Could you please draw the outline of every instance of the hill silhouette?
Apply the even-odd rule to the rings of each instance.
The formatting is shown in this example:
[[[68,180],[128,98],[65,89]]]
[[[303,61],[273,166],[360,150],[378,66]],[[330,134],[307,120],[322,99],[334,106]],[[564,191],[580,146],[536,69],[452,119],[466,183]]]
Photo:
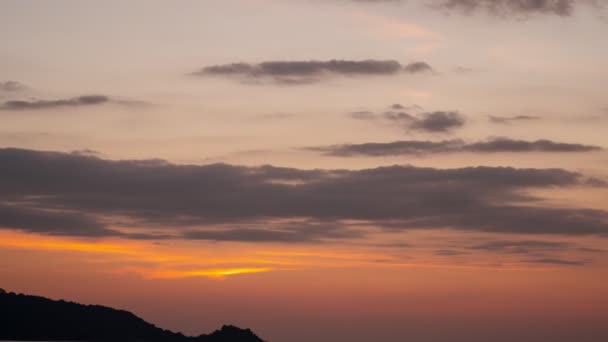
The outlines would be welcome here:
[[[232,326],[225,326],[211,334],[192,337],[159,328],[147,322],[130,312],[97,305],[85,305],[61,300],[57,301],[42,297],[21,294],[9,293],[0,288],[0,340],[39,341],[79,341],[170,342],[265,342],[248,329],[242,329]]]

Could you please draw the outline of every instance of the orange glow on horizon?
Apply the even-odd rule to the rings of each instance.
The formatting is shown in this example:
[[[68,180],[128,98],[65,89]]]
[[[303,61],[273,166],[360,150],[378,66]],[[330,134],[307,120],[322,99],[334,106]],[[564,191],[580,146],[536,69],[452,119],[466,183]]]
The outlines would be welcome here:
[[[155,272],[148,273],[147,276],[151,278],[167,278],[171,279],[176,278],[205,277],[219,279],[223,279],[227,276],[256,273],[269,272],[275,270],[272,268],[238,268],[216,269],[207,269],[183,271],[172,270]]]

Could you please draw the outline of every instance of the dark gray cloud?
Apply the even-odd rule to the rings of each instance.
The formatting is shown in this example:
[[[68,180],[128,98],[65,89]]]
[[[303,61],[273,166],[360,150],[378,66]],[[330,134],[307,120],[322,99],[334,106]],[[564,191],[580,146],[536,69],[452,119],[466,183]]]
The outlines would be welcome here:
[[[445,133],[465,125],[466,121],[465,116],[456,111],[424,111],[424,109],[416,105],[410,106],[405,106],[395,103],[382,113],[376,113],[369,111],[362,111],[350,113],[350,116],[356,119],[361,119],[385,121],[393,125],[398,125],[407,130],[421,131],[432,133]]]
[[[333,222],[299,222],[287,222],[280,224],[276,224],[271,228],[247,227],[227,227],[212,229],[189,231],[183,234],[183,238],[198,240],[223,241],[269,242],[299,243],[302,242],[317,242],[329,239],[349,239],[363,237],[363,233],[357,230],[344,227],[342,224]]]
[[[19,82],[8,80],[10,81],[0,82],[0,91],[10,92],[14,92],[21,91],[26,89],[26,86]]]
[[[508,240],[499,240],[497,241],[492,241],[472,246],[470,249],[513,254],[528,254],[533,252],[562,251],[573,247],[573,244],[564,242],[541,241],[535,240],[514,241]]]
[[[415,73],[433,71],[432,67],[428,64],[425,62],[415,62],[407,65],[403,67],[404,72]]]
[[[39,208],[17,203],[9,204],[0,202],[0,229],[15,229],[33,233],[39,233],[57,236],[94,237],[107,237],[111,236],[128,238],[133,239],[167,239],[173,237],[169,235],[150,234],[142,233],[125,233],[108,228],[106,224],[98,217],[80,212],[67,209],[49,208]]]
[[[533,15],[554,15],[564,17],[573,15],[577,7],[588,6],[595,9],[601,9],[606,5],[600,0],[426,0],[425,3],[431,8],[445,12],[450,13],[472,14],[478,12],[484,12],[488,14],[503,17],[527,17]],[[408,0],[352,0],[353,2],[368,3],[404,3]]]
[[[104,227],[104,225],[93,217],[76,212],[57,210],[46,210],[16,205],[9,205],[0,203],[0,226],[32,232],[44,233],[52,235],[95,236],[101,236],[114,235],[114,232]]]
[[[347,144],[306,148],[309,150],[321,152],[326,155],[344,157],[367,156],[375,157],[409,155],[415,155],[422,156],[431,154],[448,153],[476,152],[481,153],[491,153],[510,152],[514,153],[535,152],[565,153],[598,151],[603,149],[597,146],[578,144],[555,142],[548,140],[540,140],[532,141],[516,140],[505,138],[496,138],[485,141],[471,143],[467,143],[461,140],[426,141],[414,140],[379,143]]]
[[[434,252],[435,255],[442,256],[453,256],[470,254],[471,253],[461,251],[453,250],[438,250]]]
[[[432,132],[446,132],[464,126],[466,119],[459,113],[455,111],[451,111],[447,112],[443,111],[438,111],[434,112],[423,113],[415,118],[411,123],[407,125],[410,129]]]
[[[493,123],[500,124],[508,124],[519,121],[531,121],[540,120],[541,118],[537,116],[520,115],[518,116],[489,116],[489,121]]]
[[[396,166],[359,170],[307,170],[269,166],[249,167],[222,164],[202,165],[176,165],[160,160],[134,160],[116,161],[100,159],[94,155],[47,152],[18,149],[0,149],[0,204],[27,212],[31,210],[74,215],[72,219],[81,222],[66,225],[41,226],[43,219],[17,220],[5,212],[0,219],[3,227],[44,233],[85,235],[116,234],[103,224],[116,216],[123,221],[111,225],[128,234],[131,220],[134,226],[171,227],[177,236],[224,241],[231,240],[309,241],[336,238],[353,238],[361,235],[352,222],[375,225],[386,231],[447,228],[463,230],[504,233],[582,235],[606,235],[608,231],[608,212],[593,209],[546,207],[528,191],[537,188],[583,186],[589,182],[588,178],[578,173],[557,169],[522,169],[499,167],[474,167],[454,169],[442,169]],[[312,223],[296,225],[288,221],[305,219]],[[131,238],[151,238],[151,235],[138,236]],[[88,221],[82,217],[93,217],[95,221]]]
[[[444,9],[450,11],[460,11],[464,13],[472,13],[478,11],[484,11],[491,14],[502,16],[516,16],[536,14],[545,14],[563,16],[568,16],[572,15],[576,6],[584,4],[590,4],[594,1],[582,0],[434,0],[430,2],[433,7]]]
[[[350,76],[372,76],[377,75],[384,76],[402,73],[419,73],[433,70],[428,64],[423,62],[415,62],[407,65],[403,65],[397,61],[391,60],[362,60],[358,61],[346,60],[337,60],[321,61],[312,60],[308,61],[269,61],[256,64],[238,63],[208,66],[192,74],[196,76],[207,76],[238,77],[247,82],[255,82],[259,80],[269,80],[283,84],[299,84],[316,82],[327,76],[335,75]]]
[[[544,139],[533,141],[514,140],[506,138],[498,138],[487,141],[468,144],[466,147],[467,150],[477,152],[559,152],[585,152],[602,150],[602,148],[598,146],[578,144],[556,142]]]
[[[575,266],[583,266],[587,264],[587,262],[585,261],[577,261],[558,259],[546,258],[542,258],[544,259],[535,259],[525,260],[522,262],[531,263],[549,264],[554,265]]]
[[[465,144],[460,140],[446,140],[437,142],[427,141],[410,140],[408,141],[399,141],[384,143],[375,143],[349,144],[315,147],[306,148],[309,150],[321,152],[326,155],[342,157],[368,156],[375,157],[406,155],[425,155],[439,153],[443,153],[454,152],[460,148]]]
[[[7,101],[0,105],[0,110],[12,111],[31,110],[40,110],[64,107],[73,107],[99,105],[107,103],[111,101],[109,97],[102,95],[86,95],[68,99],[48,100],[32,100],[28,101],[24,100],[13,100]]]

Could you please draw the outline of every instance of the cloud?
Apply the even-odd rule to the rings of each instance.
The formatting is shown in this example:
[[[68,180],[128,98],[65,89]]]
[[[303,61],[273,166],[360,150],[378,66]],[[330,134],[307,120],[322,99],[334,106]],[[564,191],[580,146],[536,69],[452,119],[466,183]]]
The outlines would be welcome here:
[[[321,152],[326,155],[342,157],[369,156],[374,157],[405,155],[421,155],[452,152],[463,145],[462,141],[458,140],[447,140],[438,142],[411,140],[409,141],[398,141],[386,143],[374,143],[352,144],[337,145],[306,148],[309,150]]]
[[[447,112],[443,111],[437,111],[435,112],[430,112],[424,113],[415,118],[406,126],[411,129],[432,132],[445,132],[464,126],[466,119],[459,113],[455,111],[451,111]]]
[[[21,91],[26,89],[26,86],[16,81],[10,81],[0,82],[0,91],[9,92],[14,92]]]
[[[362,237],[361,224],[390,232],[403,230],[447,228],[472,231],[527,234],[594,235],[605,236],[608,232],[608,211],[573,207],[544,207],[541,199],[530,194],[531,189],[586,186],[590,179],[578,173],[557,169],[522,169],[502,167],[475,167],[452,169],[440,169],[409,166],[395,166],[358,170],[308,170],[270,166],[250,167],[221,164],[201,165],[177,165],[161,160],[106,160],[93,155],[10,149],[0,149],[0,205],[27,214],[32,210],[34,219],[5,219],[0,227],[49,234],[60,234],[84,236],[115,235],[117,229],[132,238],[152,238],[152,233],[137,236],[131,232],[132,227],[142,227],[172,229],[168,237],[196,238],[220,241],[319,241],[338,238],[345,239]],[[81,224],[53,225],[52,229],[45,226],[37,210],[71,216],[71,220],[84,220]],[[105,223],[112,222],[112,230]]]
[[[528,254],[532,252],[563,250],[573,247],[572,243],[546,241],[530,240],[519,241],[503,240],[496,241],[492,241],[472,246],[470,249],[513,254]]]
[[[209,66],[203,68],[191,75],[202,76],[237,77],[244,81],[251,82],[262,80],[270,80],[277,83],[286,84],[296,84],[311,83],[319,81],[324,77],[335,75],[350,76],[386,76],[404,73],[414,74],[433,70],[428,64],[423,62],[417,62],[405,65],[393,60],[370,60],[355,61],[351,60],[307,61],[269,61],[256,64],[242,63],[237,63]]]
[[[440,256],[451,256],[464,255],[469,254],[469,253],[461,251],[453,250],[438,250],[433,254]]]
[[[51,235],[93,236],[101,236],[116,235],[110,230],[105,228],[104,225],[93,217],[77,212],[73,212],[65,210],[45,210],[21,206],[4,204],[0,203],[0,226],[20,229],[25,231],[43,233]]]
[[[424,62],[414,62],[403,67],[403,70],[410,73],[416,73],[429,71],[433,71],[432,67],[428,64]]]
[[[574,261],[558,259],[552,259],[549,258],[545,259],[536,259],[526,260],[523,262],[530,263],[534,263],[547,264],[556,265],[575,266],[583,266],[587,264],[587,262],[583,261]]]
[[[426,3],[430,8],[450,13],[472,14],[478,12],[482,12],[501,17],[526,17],[534,15],[552,15],[564,17],[571,16],[574,14],[576,8],[582,6],[589,6],[595,9],[603,8],[604,4],[600,1],[596,0],[427,0]],[[367,3],[405,3],[407,0],[350,0],[354,2]]]
[[[584,4],[588,5],[593,3],[593,1],[583,0],[434,0],[430,2],[434,8],[438,8],[450,11],[459,11],[463,13],[471,13],[479,11],[484,11],[493,15],[506,16],[518,16],[525,15],[542,14],[562,16],[568,16],[572,15],[576,6]]]
[[[432,154],[459,153],[467,152],[486,153],[500,153],[504,152],[517,153],[537,152],[560,153],[577,153],[603,150],[598,146],[557,142],[546,140],[527,141],[504,138],[494,138],[486,141],[467,143],[459,139],[438,141],[437,142],[431,141],[411,140],[379,143],[347,144],[305,148],[308,150],[321,152],[326,155],[342,157],[349,157],[362,156],[377,157],[407,155],[415,155],[422,156]]]
[[[540,120],[540,117],[536,116],[521,115],[517,116],[489,116],[489,121],[493,123],[500,124],[509,124],[513,122],[520,121],[531,121]]]
[[[4,104],[0,106],[0,110],[12,111],[31,110],[40,110],[64,107],[74,107],[98,105],[107,103],[111,101],[109,97],[102,95],[86,95],[73,98],[53,100],[34,100],[30,101],[20,100],[12,100],[4,102]]]
[[[189,231],[183,234],[183,238],[198,240],[225,241],[258,242],[281,242],[286,243],[309,242],[316,242],[328,239],[345,239],[358,238],[363,236],[362,232],[352,229],[345,228],[340,223],[308,222],[304,222],[293,221],[280,224],[276,224],[273,228],[243,227],[225,227],[213,229],[199,230],[195,230]]]
[[[355,119],[376,120],[388,122],[392,125],[396,124],[407,130],[411,130],[432,133],[446,133],[465,125],[466,121],[466,117],[457,111],[425,111],[420,107],[416,105],[406,107],[400,104],[392,104],[387,110],[382,113],[376,113],[369,111],[359,111],[350,113],[350,116]]]
[[[468,151],[489,153],[496,152],[585,152],[602,150],[602,148],[598,146],[578,144],[556,142],[544,139],[533,141],[514,140],[506,138],[496,138],[488,141],[469,144],[465,147]]]

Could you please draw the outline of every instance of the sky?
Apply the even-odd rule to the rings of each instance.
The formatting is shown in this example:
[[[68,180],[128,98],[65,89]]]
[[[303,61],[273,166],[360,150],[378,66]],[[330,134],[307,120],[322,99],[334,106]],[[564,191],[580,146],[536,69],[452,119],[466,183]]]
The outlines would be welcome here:
[[[69,1],[0,0],[0,287],[7,290],[129,310],[158,326],[193,335],[210,332],[226,323],[249,328],[269,342],[342,341],[510,341],[595,342],[608,339],[608,191],[608,103],[604,89],[608,76],[608,12],[602,0],[345,0]]]

